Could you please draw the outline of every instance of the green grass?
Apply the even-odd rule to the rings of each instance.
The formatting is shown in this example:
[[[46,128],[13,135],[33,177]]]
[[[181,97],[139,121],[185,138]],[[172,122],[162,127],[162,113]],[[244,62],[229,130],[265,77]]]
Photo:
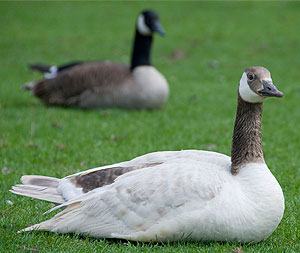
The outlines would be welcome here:
[[[300,4],[291,2],[225,2],[206,3],[202,2],[131,2],[127,3],[91,2],[0,2],[0,169],[7,168],[9,173],[0,171],[1,196],[0,203],[0,252],[28,251],[37,249],[41,252],[135,252],[228,252],[242,250],[246,252],[300,252],[300,197],[300,155],[299,107],[300,95],[300,49],[299,16]],[[263,132],[264,153],[267,164],[280,183],[285,194],[286,208],[282,222],[274,233],[266,240],[255,245],[240,245],[236,243],[203,243],[143,244],[40,232],[17,234],[18,229],[49,218],[52,214],[42,216],[43,212],[52,207],[50,203],[14,195],[8,191],[23,174],[37,174],[62,177],[85,169],[126,160],[149,152],[161,150],[200,149],[212,148],[218,152],[229,154],[236,107],[237,85],[243,70],[251,65],[263,65],[271,71],[275,85],[286,94],[283,99],[270,99],[264,103]],[[125,63],[129,61],[134,24],[137,13],[145,7],[156,9],[161,17],[161,22],[167,32],[166,38],[156,37],[152,56],[153,62],[169,81],[171,92],[167,105],[159,111],[139,111],[109,110],[87,111],[58,108],[48,108],[27,93],[20,90],[22,83],[41,77],[27,69],[27,63],[40,62],[55,64],[77,59],[81,60],[108,59]],[[177,59],[171,56],[175,50],[182,50],[185,58]],[[217,61],[216,67],[211,67],[212,61]],[[9,199],[14,205],[6,204]]]

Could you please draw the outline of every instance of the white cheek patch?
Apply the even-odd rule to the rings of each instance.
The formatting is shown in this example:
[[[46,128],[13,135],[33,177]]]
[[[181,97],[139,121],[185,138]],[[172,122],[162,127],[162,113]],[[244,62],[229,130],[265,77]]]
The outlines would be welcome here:
[[[251,89],[248,84],[247,80],[247,76],[245,72],[244,72],[240,81],[239,89],[239,93],[242,99],[247,102],[252,103],[259,103],[263,102],[265,98],[261,96],[260,96],[253,91]]]
[[[137,30],[143,35],[149,36],[152,33],[148,26],[146,25],[145,20],[143,14],[142,14],[138,17],[137,24]]]

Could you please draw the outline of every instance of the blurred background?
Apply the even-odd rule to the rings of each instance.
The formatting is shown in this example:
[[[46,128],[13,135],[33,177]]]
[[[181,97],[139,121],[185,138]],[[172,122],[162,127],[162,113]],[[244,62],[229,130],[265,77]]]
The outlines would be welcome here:
[[[231,139],[235,117],[238,83],[245,68],[251,66],[263,66],[270,69],[274,83],[284,94],[284,99],[268,99],[264,104],[263,129],[263,148],[266,162],[282,186],[286,199],[286,212],[281,225],[269,239],[258,246],[244,246],[243,250],[256,250],[263,246],[265,250],[289,248],[293,250],[299,249],[299,194],[300,186],[299,127],[300,113],[299,109],[300,89],[300,46],[300,3],[292,2],[86,2],[0,2],[0,9],[0,182],[1,186],[0,213],[1,220],[0,237],[0,250],[11,250],[24,247],[29,248],[64,250],[71,246],[92,251],[106,246],[111,250],[122,246],[111,245],[106,242],[67,235],[63,236],[43,233],[16,234],[17,230],[46,218],[42,215],[52,204],[12,195],[8,190],[25,174],[37,174],[61,177],[86,169],[130,159],[149,152],[164,150],[199,149],[211,150],[230,155]],[[129,63],[136,19],[140,11],[146,8],[157,10],[162,25],[167,33],[165,37],[155,36],[152,51],[152,63],[168,80],[170,88],[169,102],[161,109],[154,111],[129,111],[118,109],[110,109],[89,111],[47,107],[27,92],[20,90],[23,83],[43,77],[29,70],[28,63],[62,64],[72,60],[109,60],[125,64]],[[210,249],[237,249],[238,245],[212,244]],[[187,246],[205,249],[207,245],[199,243]],[[172,249],[180,252],[180,244],[174,244]],[[157,245],[151,250],[169,250]],[[131,244],[132,250],[136,250],[138,246]]]

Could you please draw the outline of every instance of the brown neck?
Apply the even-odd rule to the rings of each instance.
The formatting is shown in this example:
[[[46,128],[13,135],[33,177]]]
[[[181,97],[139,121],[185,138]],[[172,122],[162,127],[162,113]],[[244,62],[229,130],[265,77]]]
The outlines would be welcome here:
[[[232,161],[231,170],[232,174],[235,175],[237,174],[242,166],[248,163],[255,162],[264,162],[263,152],[262,152],[261,129],[261,123],[263,107],[262,103],[249,103],[244,101],[238,93],[238,102],[237,111],[234,129],[232,142],[231,155],[231,163]]]

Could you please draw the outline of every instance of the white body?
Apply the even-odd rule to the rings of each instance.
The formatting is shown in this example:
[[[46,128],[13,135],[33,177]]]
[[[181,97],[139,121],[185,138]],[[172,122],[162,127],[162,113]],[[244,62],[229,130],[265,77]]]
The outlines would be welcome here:
[[[111,107],[134,108],[138,109],[141,108],[153,109],[160,108],[167,101],[169,93],[169,86],[164,76],[152,66],[139,66],[134,69],[130,78],[125,79],[121,84],[113,84],[117,87],[110,89],[109,93],[103,92],[101,87],[97,90],[92,91],[88,90],[82,94],[77,98],[80,102],[79,107],[83,108],[100,107]]]
[[[266,238],[276,229],[282,218],[284,210],[284,197],[280,186],[264,162],[248,164],[242,168],[239,174],[235,176],[230,173],[231,166],[230,157],[214,152],[190,150],[184,151],[170,151],[151,153],[134,159],[130,161],[94,169],[79,173],[59,180],[58,192],[68,201],[57,207],[67,207],[63,211],[51,219],[28,228],[24,231],[36,229],[62,233],[75,232],[103,238],[119,238],[142,241],[204,240],[251,242],[257,242]],[[80,189],[71,184],[69,180],[74,176],[105,168],[118,166],[126,167],[157,163],[157,165],[147,168],[139,169],[119,176],[113,184],[96,189],[84,194]]]

